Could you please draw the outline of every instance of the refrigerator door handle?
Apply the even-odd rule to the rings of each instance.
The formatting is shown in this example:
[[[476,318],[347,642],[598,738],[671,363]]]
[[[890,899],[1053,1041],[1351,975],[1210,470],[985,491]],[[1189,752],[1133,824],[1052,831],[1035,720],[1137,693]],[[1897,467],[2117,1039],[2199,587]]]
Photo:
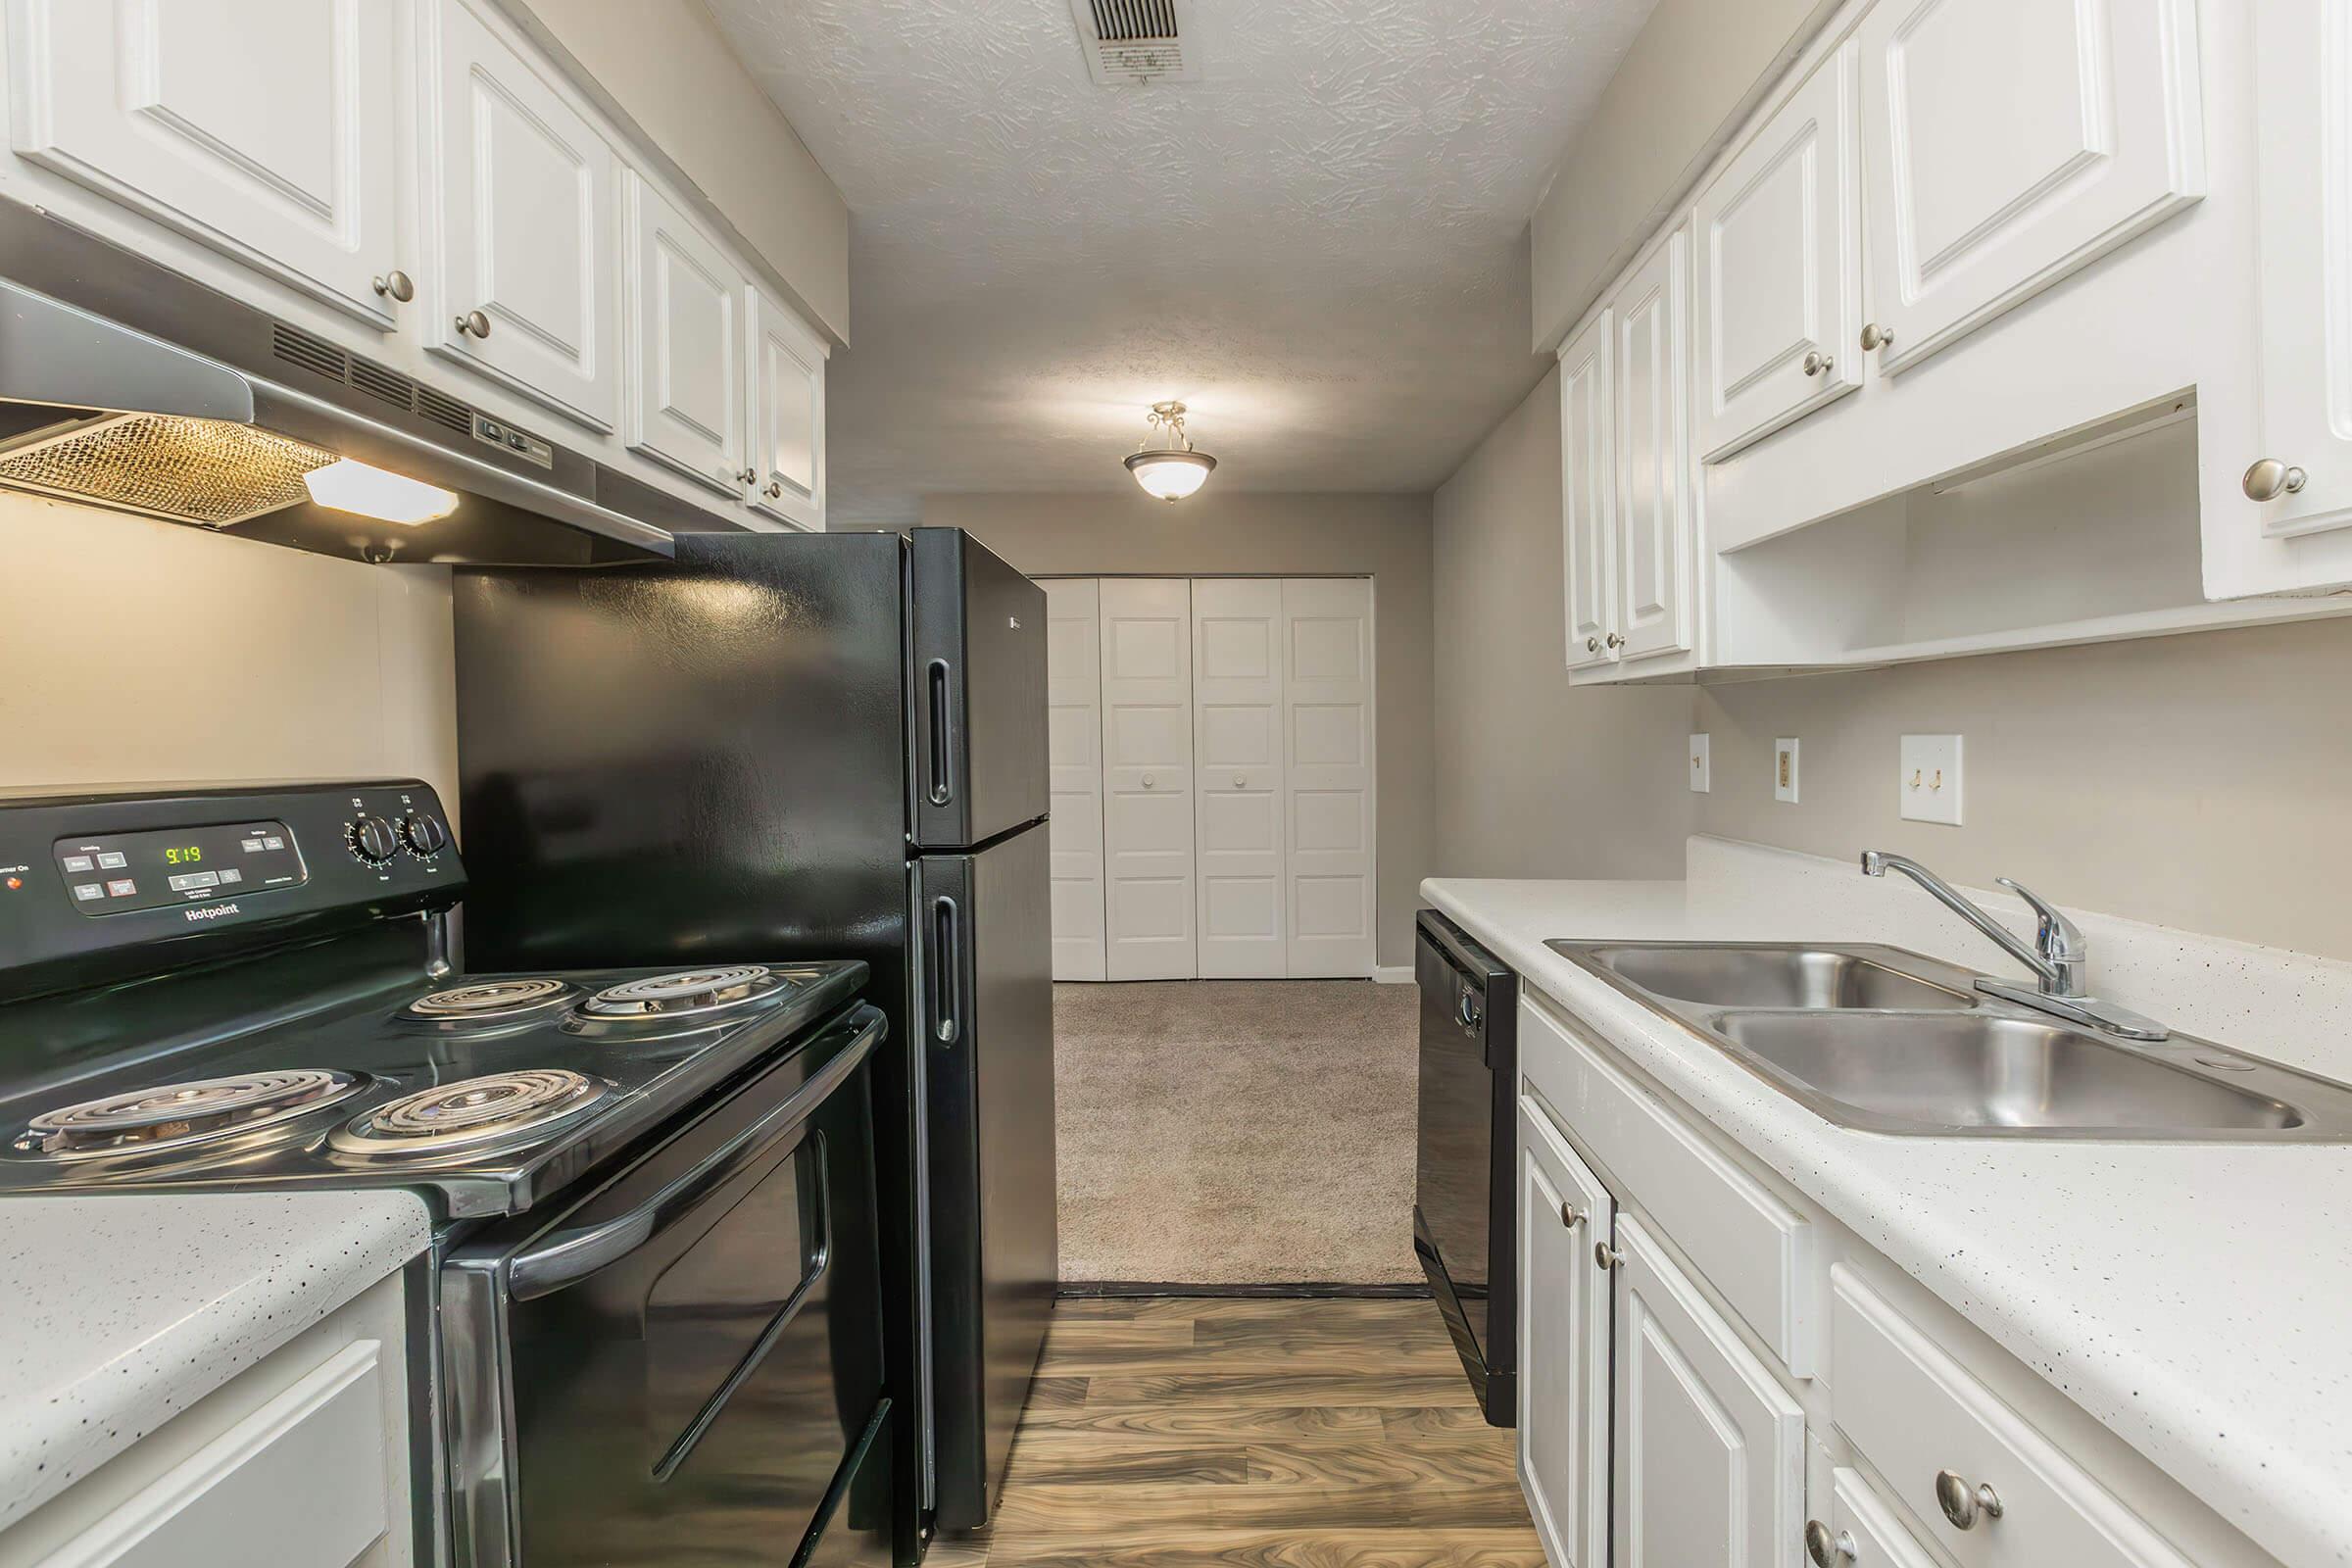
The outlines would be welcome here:
[[[961,998],[960,993],[959,911],[955,898],[943,895],[935,898],[932,905],[933,928],[930,948],[933,956],[932,996],[934,1000],[932,1031],[939,1045],[954,1046],[960,1032]]]
[[[945,659],[933,659],[928,665],[929,777],[927,795],[931,805],[945,807],[954,800],[953,756],[950,710],[950,666]]]

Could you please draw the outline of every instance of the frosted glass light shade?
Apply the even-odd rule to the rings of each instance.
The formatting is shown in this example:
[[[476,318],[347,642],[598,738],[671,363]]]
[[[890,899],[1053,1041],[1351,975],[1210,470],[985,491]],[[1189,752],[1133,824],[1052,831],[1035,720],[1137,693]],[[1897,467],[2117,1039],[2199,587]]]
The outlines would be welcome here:
[[[1147,493],[1167,502],[1178,501],[1199,491],[1217,461],[1206,454],[1186,450],[1151,450],[1130,455],[1123,462]]]
[[[462,498],[454,492],[348,458],[305,473],[302,480],[317,505],[397,524],[416,525],[448,516],[457,510]]]

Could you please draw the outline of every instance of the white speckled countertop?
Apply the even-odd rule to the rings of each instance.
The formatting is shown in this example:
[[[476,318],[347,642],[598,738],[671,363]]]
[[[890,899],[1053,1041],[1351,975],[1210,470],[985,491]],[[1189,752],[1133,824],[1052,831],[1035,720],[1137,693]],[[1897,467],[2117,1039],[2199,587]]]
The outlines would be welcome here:
[[[337,1193],[55,1196],[0,1198],[0,1529],[12,1523],[424,1250],[430,1239],[428,1210],[420,1199],[401,1191]]]
[[[2290,1568],[2344,1568],[2352,1553],[2352,1146],[2054,1142],[1878,1136],[1831,1125],[1705,1043],[1546,950],[1545,939],[1880,941],[2000,974],[2012,970],[1998,951],[1907,883],[1869,880],[1847,865],[1717,840],[1692,839],[1687,882],[1426,881],[1421,891],[1522,975],[1597,1030],[1654,1079],[2008,1348]],[[2341,1080],[2352,1077],[2352,966],[2069,910],[2091,936],[2092,982],[2102,993],[2191,1032]],[[1981,902],[2030,930],[2017,902],[1988,894]]]

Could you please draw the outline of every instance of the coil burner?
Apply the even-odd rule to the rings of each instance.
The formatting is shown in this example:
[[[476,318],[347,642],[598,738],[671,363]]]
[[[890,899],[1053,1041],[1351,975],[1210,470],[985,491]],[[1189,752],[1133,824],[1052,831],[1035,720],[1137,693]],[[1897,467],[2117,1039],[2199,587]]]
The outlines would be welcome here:
[[[761,1004],[792,984],[764,965],[737,965],[690,970],[626,982],[596,993],[579,1009],[585,1016],[602,1020],[711,1018]]]
[[[356,1117],[329,1137],[336,1152],[374,1156],[431,1156],[454,1151],[474,1152],[538,1139],[551,1126],[571,1119],[603,1100],[612,1089],[609,1083],[564,1069],[524,1069],[442,1084],[390,1102]]]
[[[193,1080],[88,1101],[34,1115],[7,1148],[18,1155],[60,1160],[211,1151],[235,1142],[272,1143],[299,1130],[286,1124],[357,1094],[367,1081],[358,1075],[320,1069],[293,1069]]]
[[[411,1002],[399,1015],[406,1020],[448,1026],[505,1024],[571,1008],[578,996],[576,988],[564,982],[549,978],[510,978],[479,981],[433,993]]]

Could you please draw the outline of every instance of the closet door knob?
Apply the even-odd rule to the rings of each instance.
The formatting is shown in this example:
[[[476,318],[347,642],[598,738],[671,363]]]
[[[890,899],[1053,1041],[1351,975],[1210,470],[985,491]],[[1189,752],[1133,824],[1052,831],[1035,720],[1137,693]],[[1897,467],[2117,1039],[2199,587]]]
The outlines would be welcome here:
[[[1147,774],[1143,776],[1141,782],[1144,789],[1149,790],[1154,788],[1154,781],[1152,775]]]
[[[1236,775],[1233,782],[1233,787],[1237,789],[1245,789],[1249,783],[1246,775]]]

